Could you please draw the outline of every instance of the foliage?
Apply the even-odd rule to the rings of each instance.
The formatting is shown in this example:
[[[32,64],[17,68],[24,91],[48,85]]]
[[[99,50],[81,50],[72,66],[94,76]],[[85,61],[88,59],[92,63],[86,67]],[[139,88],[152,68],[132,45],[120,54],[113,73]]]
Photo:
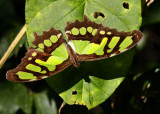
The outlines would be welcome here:
[[[90,19],[107,26],[121,30],[129,31],[140,28],[142,18],[142,25],[141,29],[144,34],[144,37],[141,43],[137,46],[137,50],[134,57],[134,49],[131,50],[125,53],[109,59],[93,62],[81,63],[81,67],[77,69],[72,67],[69,68],[59,74],[47,79],[47,84],[45,81],[41,81],[30,83],[12,83],[5,80],[5,74],[8,70],[16,67],[20,63],[20,59],[25,55],[27,44],[26,36],[24,36],[13,52],[9,59],[0,71],[1,75],[0,80],[0,113],[4,114],[27,113],[25,114],[38,113],[36,114],[42,113],[51,114],[49,112],[56,113],[62,102],[61,96],[68,104],[73,104],[76,99],[81,104],[83,98],[88,108],[94,108],[89,111],[85,106],[69,105],[65,105],[61,112],[66,114],[77,113],[120,113],[153,113],[160,110],[158,109],[160,101],[159,96],[159,84],[160,78],[158,77],[160,73],[159,59],[160,57],[159,51],[160,35],[158,29],[160,21],[158,13],[160,9],[158,6],[159,1],[155,1],[148,7],[143,6],[141,7],[140,0],[127,0],[125,4],[121,0],[114,2],[106,0],[93,0],[95,1],[87,0],[31,0],[26,0],[26,7],[25,11],[27,27],[27,36],[30,47],[33,40],[33,30],[41,34],[43,30],[47,30],[52,26],[64,32],[66,22],[72,22],[76,19],[82,20],[83,13],[87,15]],[[0,51],[0,58],[4,53],[13,39],[25,22],[24,13],[25,1],[19,0],[9,1],[2,0],[0,3],[0,7],[3,11],[1,21],[2,23],[0,29],[2,31],[0,34],[0,47],[2,51]],[[93,14],[96,12],[101,12],[105,15],[98,18]],[[78,95],[73,95],[74,90],[78,92]],[[91,99],[90,102],[97,101],[93,103],[88,103],[88,99]],[[141,10],[143,15],[141,19]],[[128,2],[130,6],[126,6]],[[91,100],[96,98],[98,100]],[[131,64],[133,58],[133,63]]]
[[[126,10],[123,6],[123,1],[120,0],[118,3],[111,5],[109,0],[103,0],[87,1],[81,0],[77,1],[77,0],[70,1],[68,0],[64,1],[58,0],[60,1],[50,1],[36,0],[32,1],[28,0],[26,3],[26,11],[27,33],[28,39],[30,47],[32,45],[31,43],[34,39],[33,32],[37,32],[38,34],[42,34],[42,31],[47,30],[51,27],[64,31],[67,22],[71,22],[76,20],[77,18],[82,20],[84,13],[89,18],[94,21],[102,23],[106,26],[117,28],[119,30],[130,30],[139,29],[141,21],[141,5],[139,0],[135,1],[128,1],[130,8]],[[112,94],[119,84],[124,80],[125,74],[131,63],[133,55],[133,51],[131,51],[126,54],[123,54],[110,59],[93,62],[87,62],[82,63],[78,69],[71,67],[67,70],[51,78],[47,79],[49,84],[68,104],[80,104],[84,105],[89,109],[94,107],[103,102]],[[102,12],[105,17],[103,20],[94,18],[94,15],[96,11]],[[53,10],[58,8],[61,7],[61,10],[55,11]],[[131,17],[132,19],[134,14],[134,20],[131,21]],[[74,92],[78,93],[73,95]],[[137,1],[137,4],[133,3]],[[106,4],[105,6],[102,4]],[[45,5],[38,5],[43,4]],[[100,67],[93,67],[98,66]]]

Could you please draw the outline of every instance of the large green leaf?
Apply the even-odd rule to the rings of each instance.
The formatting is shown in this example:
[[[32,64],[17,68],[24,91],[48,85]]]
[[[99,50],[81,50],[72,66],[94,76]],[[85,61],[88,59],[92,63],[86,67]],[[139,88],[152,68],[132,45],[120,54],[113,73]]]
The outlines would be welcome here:
[[[52,27],[59,29],[63,32],[67,22],[73,22],[77,19],[82,20],[84,13],[91,20],[95,21],[99,23],[103,23],[106,27],[107,26],[121,30],[130,31],[135,29],[139,29],[141,22],[141,0],[126,0],[126,3],[122,0],[116,0],[111,2],[110,0],[56,0],[58,1],[50,0],[26,0],[26,13],[27,33],[29,45],[34,46],[30,43],[34,40],[33,33],[34,31],[41,35],[43,30],[48,30]],[[77,69],[72,66],[64,71],[56,75],[51,78],[47,79],[47,81],[52,88],[69,104],[81,104],[86,105],[89,109],[94,107],[105,101],[115,90],[118,86],[123,80],[128,69],[131,63],[134,54],[134,50],[130,50],[130,51],[112,58],[107,59],[98,61],[90,62],[85,62],[81,63],[81,66]],[[104,14],[105,18],[103,19],[94,17],[95,12]]]
[[[117,57],[115,57],[99,61],[81,63],[80,67],[77,69],[72,66],[64,71],[56,75],[51,78],[47,79],[47,81],[52,88],[57,92],[58,92],[61,97],[69,104],[77,104],[86,105],[89,109],[94,107],[103,102],[113,93],[118,86],[123,80],[126,72],[131,63],[131,60],[133,56],[133,51],[135,50],[132,50],[120,55]]]
[[[33,31],[37,32],[38,34],[42,34],[42,31],[46,30],[48,31],[51,27],[55,27],[57,29],[64,31],[65,25],[66,27],[66,22],[70,21],[74,21],[76,19],[82,19],[82,17],[84,10],[84,1],[82,0],[56,0],[58,1],[52,0],[27,0],[26,3],[26,17],[27,29],[27,33],[28,41],[30,46],[33,46],[31,42],[34,40]]]

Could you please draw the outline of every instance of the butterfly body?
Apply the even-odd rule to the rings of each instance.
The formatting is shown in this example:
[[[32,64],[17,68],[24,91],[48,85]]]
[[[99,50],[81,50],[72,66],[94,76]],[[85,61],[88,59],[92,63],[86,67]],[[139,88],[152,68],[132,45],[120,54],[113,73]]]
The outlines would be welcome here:
[[[115,29],[110,29],[109,27],[105,27],[101,24],[98,24],[94,22],[88,20],[86,16],[84,16],[84,20],[80,21],[76,20],[75,22],[71,23],[67,23],[67,25],[65,29],[65,31],[67,38],[67,42],[64,38],[60,30],[55,30],[57,29],[52,28],[48,31],[44,31],[42,35],[38,35],[34,32],[35,39],[32,43],[37,47],[35,48],[29,48],[28,51],[25,56],[22,60],[21,64],[17,66],[17,68],[8,71],[7,74],[7,79],[11,81],[22,82],[29,82],[38,80],[46,78],[56,74],[62,71],[73,64],[76,67],[80,66],[80,62],[87,61],[92,61],[99,60],[111,57],[126,51],[134,46],[139,42],[143,35],[140,31],[135,30],[131,32],[119,32]]]
[[[80,62],[76,54],[73,50],[69,44],[67,44],[67,49],[70,56],[70,60],[73,65],[78,68],[80,66]]]

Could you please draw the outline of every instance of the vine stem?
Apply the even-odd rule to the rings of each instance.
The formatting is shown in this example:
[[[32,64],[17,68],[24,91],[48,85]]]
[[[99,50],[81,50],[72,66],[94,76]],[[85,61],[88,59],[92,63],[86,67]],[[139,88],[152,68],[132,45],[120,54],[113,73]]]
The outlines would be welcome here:
[[[26,24],[25,24],[17,35],[14,40],[11,44],[8,49],[5,53],[3,57],[1,58],[0,63],[0,69],[1,69],[3,65],[6,61],[16,46],[23,36],[25,34],[26,30]]]

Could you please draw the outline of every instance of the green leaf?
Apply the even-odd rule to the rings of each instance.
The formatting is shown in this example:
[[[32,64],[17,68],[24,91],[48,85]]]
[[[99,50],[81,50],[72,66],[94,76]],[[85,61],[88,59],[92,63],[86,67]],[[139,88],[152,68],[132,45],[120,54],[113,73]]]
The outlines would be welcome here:
[[[0,114],[13,114],[20,108],[26,113],[31,113],[32,105],[31,106],[31,101],[29,97],[27,88],[22,84],[16,83],[5,82],[0,84]]]
[[[36,114],[52,114],[50,113],[54,114],[58,114],[57,113],[56,105],[54,100],[51,100],[51,103],[49,100],[46,94],[47,93],[41,92],[43,93],[36,94],[34,95],[35,103],[36,110]]]
[[[112,2],[109,0],[98,0],[90,1],[92,0],[87,0],[85,4],[84,10],[84,14],[85,14],[90,17],[91,20],[101,23],[105,26],[112,27],[110,28],[115,28],[120,31],[131,31],[135,29],[139,29],[142,20],[141,15],[141,0],[122,0],[112,1]],[[93,18],[93,16],[95,12],[99,12],[104,14],[105,18],[104,19],[98,18]],[[128,4],[128,7],[129,9],[124,8],[123,4]]]
[[[26,15],[27,31],[27,35],[28,41],[30,46],[33,46],[32,42],[34,39],[33,32],[37,32],[38,34],[42,34],[42,31],[46,30],[48,31],[51,27],[55,27],[57,29],[63,30],[61,31],[64,32],[64,29],[66,25],[66,22],[73,21],[76,19],[82,19],[84,8],[84,1],[82,0],[72,0],[74,1],[68,0],[56,0],[58,1],[52,0],[27,0],[26,3]]]
[[[27,33],[28,41],[30,46],[34,45],[31,43],[34,39],[33,32],[36,32],[41,35],[43,30],[48,30],[52,27],[59,29],[64,33],[64,29],[67,22],[73,22],[77,19],[82,20],[84,13],[89,19],[98,23],[102,23],[106,26],[113,28],[117,28],[119,30],[130,31],[135,29],[139,29],[141,22],[141,0],[126,0],[125,4],[128,4],[128,8],[124,7],[124,1],[122,0],[113,1],[107,0],[64,0],[56,0],[58,1],[50,0],[26,0],[26,13]],[[72,66],[64,71],[56,75],[51,78],[47,79],[47,81],[52,88],[69,104],[81,104],[86,105],[89,109],[94,107],[105,101],[115,90],[125,77],[127,71],[131,63],[134,53],[134,49],[129,51],[115,57],[98,61],[90,62],[83,62],[78,69]],[[104,14],[104,19],[101,17],[95,18],[94,16],[96,12]]]
[[[105,101],[115,90],[118,86],[123,80],[125,76],[126,72],[130,65],[134,52],[134,50],[133,50],[122,54],[117,57],[113,57],[111,58],[98,61],[90,62],[83,62],[78,69],[73,67],[73,66],[58,74],[48,79],[47,80],[47,81],[52,88],[57,92],[58,92],[61,97],[69,104],[78,104],[87,106],[88,109],[95,107]]]

